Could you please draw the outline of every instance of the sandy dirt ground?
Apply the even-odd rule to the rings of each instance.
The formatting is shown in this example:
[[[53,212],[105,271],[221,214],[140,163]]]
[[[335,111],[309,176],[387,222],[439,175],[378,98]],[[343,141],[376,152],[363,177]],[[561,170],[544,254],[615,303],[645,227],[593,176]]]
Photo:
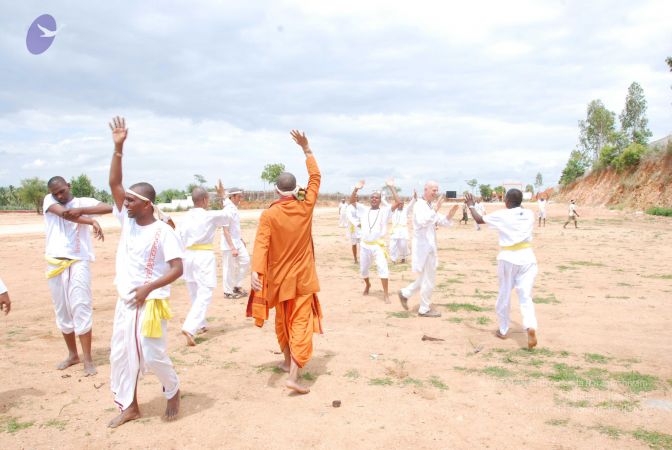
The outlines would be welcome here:
[[[443,316],[438,319],[417,317],[417,297],[409,302],[416,310],[402,311],[395,292],[414,278],[408,264],[392,266],[390,281],[393,303],[384,305],[379,281],[374,274],[372,292],[367,298],[334,208],[317,211],[314,230],[325,334],[315,337],[315,353],[302,376],[312,393],[295,397],[284,386],[285,375],[273,370],[280,357],[271,322],[259,330],[245,315],[245,301],[223,299],[220,280],[209,314],[210,331],[200,337],[196,348],[187,348],[179,331],[190,304],[182,281],[173,284],[171,303],[175,316],[169,324],[169,352],[181,379],[182,411],[176,423],[160,420],[166,403],[156,376],[149,374],[138,383],[142,418],[112,431],[105,426],[116,413],[109,387],[109,345],[116,294],[112,284],[119,231],[112,216],[102,219],[107,239],[95,244],[97,260],[92,266],[94,301],[94,356],[99,372],[95,377],[84,378],[81,364],[60,372],[54,368],[67,352],[56,325],[44,272],[42,217],[30,215],[0,215],[0,275],[9,287],[14,309],[8,317],[0,316],[0,448],[285,448],[289,449],[380,448],[641,448],[672,445],[672,220],[579,205],[580,229],[562,229],[567,205],[551,205],[547,227],[535,230],[535,250],[540,266],[534,293],[539,324],[539,348],[528,353],[514,294],[510,340],[495,339],[496,262],[497,244],[494,230],[475,231],[473,223],[438,230],[439,267],[433,301]],[[247,212],[243,224],[244,238],[251,243],[256,230],[255,212]],[[424,335],[442,340],[422,341]]]

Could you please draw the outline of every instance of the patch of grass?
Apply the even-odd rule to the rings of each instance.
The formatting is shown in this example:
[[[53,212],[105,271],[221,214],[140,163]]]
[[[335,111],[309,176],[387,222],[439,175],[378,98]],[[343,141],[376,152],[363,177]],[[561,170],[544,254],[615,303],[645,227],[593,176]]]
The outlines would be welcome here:
[[[427,380],[432,386],[441,390],[448,390],[448,385],[445,384],[441,379],[436,376],[429,376],[431,377]]]
[[[229,351],[229,353],[233,353],[238,352],[239,348],[240,347],[231,347]]]
[[[43,424],[43,427],[52,427],[58,429],[59,431],[63,431],[64,430],[67,423],[67,421],[63,421],[56,419],[52,419]]]
[[[567,426],[569,422],[569,419],[551,419],[545,422],[545,423],[552,426]]]
[[[526,375],[532,378],[534,378],[536,379],[544,377],[545,375],[543,372],[539,371],[533,371],[529,372],[526,372]]]
[[[401,318],[403,319],[412,317],[411,312],[407,311],[400,311],[398,312],[389,312],[387,315],[388,318],[392,317],[397,318]]]
[[[640,428],[632,433],[633,437],[639,440],[647,443],[651,448],[662,449],[672,449],[672,435],[667,434],[658,432],[648,431]]]
[[[489,366],[481,370],[481,372],[487,375],[497,378],[505,378],[513,376],[514,372],[502,367],[494,366]]]
[[[509,364],[518,364],[518,362],[516,359],[515,360],[511,354],[507,354],[502,358],[502,362]]]
[[[344,376],[348,378],[355,379],[359,378],[360,376],[359,372],[355,369],[349,369]]]
[[[563,272],[569,270],[574,270],[577,268],[575,267],[563,265],[558,265],[557,268],[560,272]]]
[[[662,274],[658,275],[646,275],[642,276],[645,278],[662,279],[668,280],[672,280],[672,274]]]
[[[11,417],[6,423],[6,432],[10,433],[14,433],[23,429],[30,428],[34,423],[34,421],[26,422],[20,422],[15,418]]]
[[[581,400],[579,401],[567,401],[566,404],[571,407],[580,408],[586,408],[590,406],[590,402],[587,400]]]
[[[194,340],[196,344],[200,344],[208,340],[208,338],[198,336],[194,338]]]
[[[562,351],[558,353],[558,356],[562,358],[565,358],[569,356],[570,354],[570,353],[566,351]]]
[[[369,385],[384,386],[388,386],[393,384],[393,382],[391,378],[387,377],[383,378],[374,378],[369,380]]]
[[[440,306],[446,307],[449,311],[454,312],[462,310],[467,311],[477,312],[481,312],[489,310],[490,308],[480,306],[469,303],[444,303],[435,305]]]
[[[543,365],[544,363],[544,361],[540,359],[532,358],[527,364],[535,367],[539,367]]]
[[[628,283],[623,282],[619,282],[618,284],[617,282],[617,286],[629,287],[633,287],[633,285]]]
[[[615,427],[606,425],[599,424],[590,428],[596,430],[602,434],[606,435],[613,439],[619,439],[623,432],[619,429]]]
[[[299,377],[303,379],[303,380],[310,381],[315,381],[317,378],[318,377],[314,374],[310,372],[305,372]]]
[[[629,412],[635,411],[633,410],[639,407],[639,401],[633,400],[619,400],[621,401],[608,400],[596,404],[595,406],[599,408],[610,409],[615,409],[620,411]]]
[[[608,363],[612,358],[607,357],[603,355],[594,353],[584,353],[584,358],[586,362],[604,364]]]
[[[621,384],[627,387],[632,392],[636,394],[652,391],[656,389],[658,382],[658,378],[654,376],[639,373],[635,371],[623,372],[614,374],[613,377]]]
[[[613,296],[608,294],[604,297],[607,299],[628,299],[631,297],[627,296]]]
[[[456,323],[460,323],[465,319],[458,317],[451,317],[447,319],[449,322]]]
[[[652,207],[644,211],[647,213],[645,214],[660,216],[672,217],[672,208],[660,207]]]
[[[486,325],[491,322],[491,320],[490,318],[483,316],[479,316],[481,317],[476,318],[476,323],[480,325]]]
[[[437,285],[436,288],[440,290],[447,289],[449,284],[460,284],[464,282],[458,278],[447,278]],[[438,268],[437,271],[438,273]]]
[[[599,267],[604,267],[605,265],[601,263],[598,263],[590,261],[570,261],[569,264],[576,266],[580,266]]]
[[[566,363],[557,363],[553,365],[554,373],[547,375],[548,379],[555,382],[561,383],[560,388],[563,390],[570,390],[575,386],[580,386],[584,387],[589,385],[589,381],[579,376],[576,371],[577,367],[568,366]]]
[[[276,374],[280,374],[284,373],[283,370],[276,366],[265,366],[261,365],[263,366],[257,366],[257,373],[271,372]]]
[[[423,383],[421,380],[408,377],[404,379],[403,378],[402,384],[405,385],[412,385],[420,387],[424,384]]]
[[[486,300],[493,299],[497,296],[496,292],[487,291],[491,293],[483,292],[482,292],[477,288],[475,288],[475,291],[473,295],[467,295],[467,297],[477,298],[482,300]]]
[[[536,304],[557,304],[561,303],[556,297],[553,293],[548,296],[544,297],[539,296],[534,298],[533,301]]]

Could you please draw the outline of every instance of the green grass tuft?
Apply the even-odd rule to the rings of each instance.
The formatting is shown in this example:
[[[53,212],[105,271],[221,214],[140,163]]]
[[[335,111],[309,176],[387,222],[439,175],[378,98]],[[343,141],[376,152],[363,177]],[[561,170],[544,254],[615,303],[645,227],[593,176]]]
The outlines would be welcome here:
[[[436,376],[431,376],[428,380],[428,381],[432,386],[437,388],[441,390],[448,390],[448,385],[445,384],[441,379]]]
[[[355,379],[359,378],[360,376],[359,372],[355,369],[350,369],[344,376],[348,378]]]
[[[411,313],[408,311],[401,311],[397,312],[389,312],[387,315],[388,319],[389,317],[400,318],[409,318],[411,317]]]
[[[384,386],[388,386],[393,384],[393,382],[391,378],[387,377],[383,378],[374,378],[369,380],[369,385]]]
[[[635,371],[625,372],[613,374],[614,378],[621,384],[627,387],[632,392],[638,394],[642,392],[649,392],[654,390],[657,388],[658,378],[654,376],[639,373]]]
[[[570,261],[569,264],[577,266],[601,267],[604,267],[605,265],[601,263],[597,263],[590,261]]]
[[[303,379],[303,380],[310,381],[315,381],[317,378],[318,377],[314,374],[310,372],[305,372],[299,377]]]
[[[67,425],[67,421],[63,421],[56,419],[52,419],[48,421],[42,426],[47,427],[52,427],[57,429],[62,432],[65,428],[66,423]]]
[[[664,433],[648,431],[640,428],[632,433],[633,437],[639,440],[647,443],[651,448],[662,449],[672,449],[672,435],[666,434]]]
[[[486,311],[490,309],[490,308],[480,306],[469,303],[444,303],[435,305],[440,306],[446,307],[449,311],[454,312],[461,310],[467,311],[480,312]]]
[[[551,419],[545,422],[545,423],[549,425],[556,426],[567,426],[569,422],[569,419]]]
[[[650,215],[663,216],[668,217],[672,217],[672,208],[660,207],[653,207],[646,210],[646,213]]]
[[[476,318],[476,323],[480,325],[486,325],[491,322],[491,320],[490,318],[483,316],[479,316],[481,317]]]
[[[557,304],[562,303],[556,298],[557,297],[553,294],[548,295],[550,296],[544,297],[539,296],[534,298],[533,301],[536,304]]]
[[[624,432],[617,428],[612,426],[599,424],[591,428],[596,430],[602,434],[606,435],[613,439],[619,439]]]
[[[34,421],[26,422],[20,422],[15,418],[10,418],[6,424],[6,431],[9,433],[14,433],[21,430],[29,428],[34,424]]]
[[[412,385],[420,387],[423,386],[423,382],[421,380],[408,377],[406,378],[404,378],[402,382],[403,385]]]
[[[609,362],[612,358],[607,357],[600,354],[592,353],[585,353],[584,356],[585,361],[588,362],[594,363],[605,364]]]
[[[500,378],[505,378],[513,376],[515,373],[505,368],[500,367],[496,366],[490,366],[482,369],[482,373],[493,377]]]

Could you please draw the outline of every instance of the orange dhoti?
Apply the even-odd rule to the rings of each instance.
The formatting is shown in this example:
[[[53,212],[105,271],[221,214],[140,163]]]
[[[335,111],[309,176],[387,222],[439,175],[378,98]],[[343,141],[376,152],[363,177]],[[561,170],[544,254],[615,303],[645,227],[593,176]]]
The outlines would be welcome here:
[[[322,333],[321,326],[322,311],[316,294],[305,294],[291,300],[280,302],[276,305],[275,326],[278,342],[282,351],[286,350],[288,346],[292,357],[299,367],[303,367],[311,358],[313,349],[312,340],[313,333]]]

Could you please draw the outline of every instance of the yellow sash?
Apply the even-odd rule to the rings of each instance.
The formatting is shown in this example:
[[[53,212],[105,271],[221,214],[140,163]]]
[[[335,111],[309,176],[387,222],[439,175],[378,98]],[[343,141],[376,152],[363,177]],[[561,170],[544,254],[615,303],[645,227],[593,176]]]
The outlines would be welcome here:
[[[145,312],[141,332],[144,337],[156,338],[160,338],[162,334],[161,320],[167,320],[172,318],[172,313],[167,299],[147,299],[145,302]]]
[[[385,242],[381,239],[374,241],[364,241],[365,244],[370,245],[376,245],[382,248],[386,258],[390,258],[389,257],[388,251],[387,251]]]
[[[212,243],[207,243],[209,244],[194,244],[188,247],[187,246],[187,250],[213,250],[214,247]]]
[[[524,241],[526,242],[522,242],[509,246],[503,246],[502,245],[501,250],[508,250],[515,251],[527,248],[531,248],[532,244],[530,242]]]
[[[58,266],[54,269],[46,271],[46,278],[49,279],[53,278],[61,274],[62,272],[73,264],[79,261],[75,259],[58,259],[49,257],[45,257],[46,261],[53,266]]]

